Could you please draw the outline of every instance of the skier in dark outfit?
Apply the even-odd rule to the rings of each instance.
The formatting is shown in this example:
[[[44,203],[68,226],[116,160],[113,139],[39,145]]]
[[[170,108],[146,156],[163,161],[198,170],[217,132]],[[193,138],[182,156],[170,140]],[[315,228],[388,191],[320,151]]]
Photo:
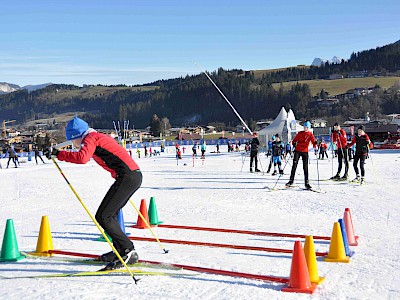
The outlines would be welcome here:
[[[39,149],[36,147],[34,150],[36,164],[38,164],[38,162],[37,158],[39,157],[40,159],[43,163],[44,165],[45,163],[42,158],[40,154]]]
[[[15,168],[19,168],[17,166],[17,161],[16,157],[17,155],[14,149],[13,150],[13,146],[10,146],[7,150],[9,157],[7,164],[7,168],[9,168],[9,164],[11,160],[12,160],[15,165]]]
[[[358,134],[354,136],[351,142],[348,146],[349,148],[355,144],[356,144],[356,148],[355,152],[353,166],[356,174],[356,178],[351,182],[358,182],[362,184],[363,184],[365,175],[365,170],[364,168],[365,160],[368,154],[369,146],[371,142],[368,135],[365,132],[365,127],[366,126],[362,125],[358,127]],[[360,179],[358,167],[357,166],[358,162],[360,162],[361,178],[362,179]]]
[[[258,166],[258,157],[257,159],[258,152],[258,148],[260,143],[258,139],[258,135],[255,131],[253,134],[253,138],[250,144],[251,145],[250,158],[250,172],[253,172],[252,165],[253,167],[253,161],[254,159],[255,168],[255,172],[260,172],[260,171],[257,166]]]
[[[303,163],[304,176],[305,184],[305,188],[310,189],[312,188],[309,183],[308,174],[308,147],[311,142],[316,148],[317,144],[315,137],[309,130],[312,124],[308,121],[304,123],[304,131],[298,132],[294,139],[293,138],[292,144],[295,145],[294,155],[292,168],[289,182],[285,185],[288,187],[292,186],[293,184],[298,162],[301,156]]]
[[[122,147],[112,138],[104,134],[99,133],[89,127],[87,123],[77,117],[69,122],[66,128],[66,137],[73,142],[75,148],[79,149],[79,152],[53,150],[47,149],[45,152],[46,157],[56,156],[58,160],[79,164],[86,164],[92,157],[101,167],[110,172],[115,181],[108,191],[97,210],[95,218],[112,240],[115,248],[126,263],[134,263],[138,261],[138,256],[131,241],[122,230],[118,222],[118,213],[120,209],[124,207],[130,198],[141,185],[142,181],[142,174],[138,166],[123,147]],[[122,267],[122,263],[118,259],[116,255],[111,251],[102,255],[101,260],[109,263],[107,267],[111,269]]]
[[[273,142],[272,149],[272,158],[274,166],[274,173],[273,171],[272,175],[277,175],[276,166],[278,165],[279,172],[282,176],[283,174],[283,170],[281,166],[281,158],[284,148],[284,146],[280,139],[280,138],[278,134],[276,134],[275,137],[275,141]]]

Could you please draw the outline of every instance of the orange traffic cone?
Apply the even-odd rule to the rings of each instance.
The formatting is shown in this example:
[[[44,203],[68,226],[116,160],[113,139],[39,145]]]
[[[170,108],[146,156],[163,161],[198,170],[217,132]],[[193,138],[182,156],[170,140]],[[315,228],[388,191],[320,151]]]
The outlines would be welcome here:
[[[136,228],[143,229],[148,228],[148,226],[150,226],[149,218],[147,208],[146,201],[147,200],[143,199],[141,201],[140,210],[139,208],[140,213],[138,217],[136,225],[135,225],[131,227]],[[143,220],[144,218],[145,220],[145,221]],[[147,221],[147,225],[146,223]]]
[[[323,277],[319,277],[318,273],[317,262],[314,244],[313,237],[314,236],[306,236],[304,248],[304,251],[308,269],[310,280],[313,283],[319,284],[323,281],[326,279]]]
[[[41,224],[37,243],[36,251],[30,254],[33,254],[31,255],[44,256],[50,256],[53,254],[48,254],[49,250],[54,250],[50,228],[49,221],[47,216],[42,216]]]
[[[327,262],[338,262],[349,263],[349,259],[350,260],[348,256],[346,256],[344,244],[340,226],[339,222],[335,222],[333,228],[332,234],[330,242],[329,252],[327,256],[323,259]]]
[[[300,241],[295,241],[294,247],[291,266],[290,275],[288,286],[282,289],[283,293],[284,292],[309,293],[310,294],[314,292],[316,287],[316,283],[311,283],[310,278],[308,271],[307,264],[304,252]]]
[[[344,217],[343,218],[346,229],[348,242],[350,246],[358,246],[358,239],[359,237],[354,235],[354,229],[352,220],[351,213],[349,208],[346,208],[344,213]]]

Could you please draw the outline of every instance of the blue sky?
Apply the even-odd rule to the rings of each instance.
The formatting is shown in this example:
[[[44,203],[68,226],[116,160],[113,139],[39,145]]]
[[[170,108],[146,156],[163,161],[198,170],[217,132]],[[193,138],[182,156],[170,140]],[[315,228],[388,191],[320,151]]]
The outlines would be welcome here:
[[[140,84],[162,79],[201,73],[201,69],[193,63],[198,63],[206,69],[212,71],[222,67],[227,69],[240,68],[245,70],[258,69],[268,69],[305,64],[309,65],[316,56],[327,59],[337,56],[347,59],[351,53],[381,46],[400,40],[400,1],[389,0],[371,1],[296,1],[216,0],[188,1],[149,1],[121,0],[105,1],[80,0],[24,1],[3,1],[0,12],[0,82],[8,82],[20,85],[37,84],[48,82],[78,84]]]

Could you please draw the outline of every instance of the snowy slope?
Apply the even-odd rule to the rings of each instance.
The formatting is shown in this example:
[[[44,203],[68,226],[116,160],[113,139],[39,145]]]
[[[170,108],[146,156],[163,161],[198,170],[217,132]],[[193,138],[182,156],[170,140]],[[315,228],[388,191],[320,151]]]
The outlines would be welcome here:
[[[341,218],[346,207],[351,209],[356,234],[360,236],[359,246],[351,248],[356,252],[349,264],[327,263],[318,257],[319,275],[327,278],[312,295],[284,293],[280,291],[282,284],[207,274],[184,278],[162,277],[145,277],[135,286],[129,276],[118,276],[1,280],[0,293],[2,299],[152,299],[400,299],[400,262],[398,254],[400,250],[400,208],[398,204],[400,168],[400,152],[390,151],[372,152],[372,159],[367,160],[367,185],[361,186],[320,181],[320,187],[326,195],[297,189],[271,192],[265,187],[272,187],[277,180],[276,176],[248,173],[248,157],[241,173],[242,157],[239,153],[208,154],[203,165],[201,159],[195,159],[195,167],[190,155],[186,152],[177,164],[171,148],[170,152],[157,157],[136,159],[144,174],[143,184],[133,199],[138,208],[141,200],[155,196],[159,218],[167,224],[174,224],[330,236],[334,222]],[[3,207],[0,211],[0,231],[2,236],[7,219],[13,218],[20,251],[35,251],[41,218],[44,214],[49,217],[55,249],[100,254],[109,250],[109,245],[96,241],[99,232],[52,163],[36,165],[32,162],[21,163],[21,168],[5,169],[6,159],[1,159],[0,179],[1,201]],[[136,241],[135,245],[141,259],[284,277],[289,277],[292,256],[288,254],[171,244],[162,244],[171,251],[166,255],[156,243]],[[71,183],[90,210],[94,214],[102,198],[114,180],[91,160],[87,165],[77,165],[60,162],[60,166]],[[160,228],[153,228],[159,238],[278,248],[292,249],[295,239]],[[62,262],[25,259],[14,263],[0,263],[0,276],[12,276],[94,270],[99,267]],[[338,162],[329,160],[318,161],[320,179],[332,177],[332,166],[336,170]],[[124,219],[127,226],[136,222],[137,214],[129,203],[124,209]],[[310,176],[313,187],[318,187],[317,160],[311,155]],[[148,230],[126,228],[132,236],[153,237]],[[330,243],[315,240],[316,251],[323,252],[328,251]],[[300,163],[295,181],[301,186],[303,177]],[[282,187],[289,178],[286,174],[277,184]],[[267,167],[267,157],[261,156],[263,169]],[[291,160],[284,172],[290,173]]]

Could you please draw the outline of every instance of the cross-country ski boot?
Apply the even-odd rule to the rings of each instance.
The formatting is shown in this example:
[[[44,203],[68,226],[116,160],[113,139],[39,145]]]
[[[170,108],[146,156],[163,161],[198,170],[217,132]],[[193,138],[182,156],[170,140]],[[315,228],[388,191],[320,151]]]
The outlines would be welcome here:
[[[288,188],[293,186],[293,180],[289,180],[291,181],[287,182],[285,186],[288,187]]]
[[[137,252],[134,250],[136,249],[125,249],[124,253],[126,253],[124,255],[120,254],[123,260],[126,264],[134,264],[138,262],[139,258]],[[124,266],[122,262],[117,258],[115,260],[108,263],[102,270],[112,270],[121,268]]]
[[[360,183],[361,185],[365,183],[365,181],[364,177],[361,177]]]
[[[256,167],[255,172],[262,172],[257,168]]]
[[[335,180],[335,181],[340,179],[340,175],[338,172],[336,175],[330,178],[330,180]]]
[[[283,170],[279,170],[279,174],[281,175],[285,175],[284,174]]]
[[[275,169],[274,172],[271,174],[272,176],[277,175],[277,171]]]
[[[309,190],[313,189],[312,188],[308,182],[306,182],[305,185],[305,189]]]
[[[116,254],[112,251],[105,253],[100,256],[100,260],[104,262],[111,262],[117,259],[117,258]]]
[[[339,178],[339,179],[336,180],[338,181],[347,181],[348,179],[348,175],[346,174],[344,174],[344,176]]]
[[[351,183],[360,183],[360,176],[358,175],[355,176],[357,177],[352,180],[351,179]]]

